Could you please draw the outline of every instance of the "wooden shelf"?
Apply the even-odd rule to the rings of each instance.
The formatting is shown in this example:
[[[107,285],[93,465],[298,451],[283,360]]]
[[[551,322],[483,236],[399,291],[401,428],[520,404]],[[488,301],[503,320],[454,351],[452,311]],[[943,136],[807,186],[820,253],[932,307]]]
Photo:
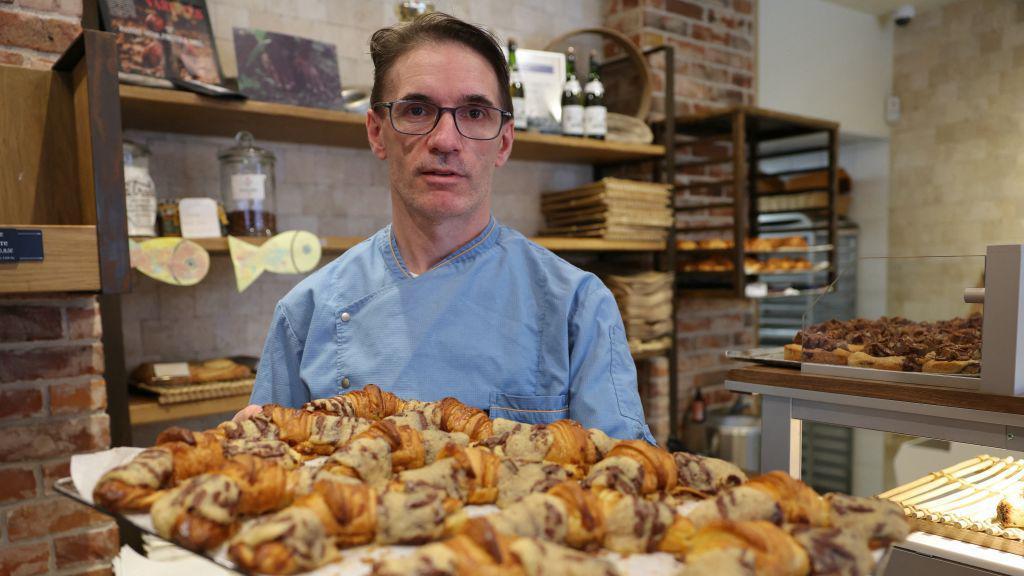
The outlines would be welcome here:
[[[182,91],[142,87],[122,84],[120,88],[123,128],[188,134],[229,137],[241,130],[251,131],[256,138],[263,140],[368,149],[364,115],[256,101],[220,100]],[[551,162],[597,164],[663,159],[665,152],[663,146],[627,144],[528,132],[516,132],[512,155],[513,159]]]
[[[547,237],[534,237],[530,240],[550,250],[558,252],[653,252],[664,251],[666,247],[666,242],[649,241],[609,240],[597,238]],[[322,238],[322,246],[325,253],[339,253],[351,248],[366,239],[362,237],[340,236],[328,236]],[[211,254],[228,254],[228,244],[226,238],[193,239]],[[246,238],[245,240],[257,245],[265,242],[266,238]],[[138,238],[139,242],[146,239]]]
[[[25,262],[0,264],[0,293],[61,292],[98,292],[101,286],[96,227],[92,225],[0,225],[0,227],[14,227],[18,229],[42,230],[44,260],[40,262]]]
[[[250,394],[244,394],[206,400],[163,405],[159,404],[155,398],[150,396],[132,395],[129,400],[129,407],[131,425],[138,425],[168,422],[188,418],[199,417],[231,412],[236,412],[249,404]]]

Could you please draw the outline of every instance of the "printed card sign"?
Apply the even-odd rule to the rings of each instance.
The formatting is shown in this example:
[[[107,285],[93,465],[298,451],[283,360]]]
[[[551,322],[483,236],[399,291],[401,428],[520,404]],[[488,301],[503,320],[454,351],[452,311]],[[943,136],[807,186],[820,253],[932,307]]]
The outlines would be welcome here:
[[[26,261],[43,261],[43,236],[41,230],[23,230],[0,228],[0,263],[10,263]]]

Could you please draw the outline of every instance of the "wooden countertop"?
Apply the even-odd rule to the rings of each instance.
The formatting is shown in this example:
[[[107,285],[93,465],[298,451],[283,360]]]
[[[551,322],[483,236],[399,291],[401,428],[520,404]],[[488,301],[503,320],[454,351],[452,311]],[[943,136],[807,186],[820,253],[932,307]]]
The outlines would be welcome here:
[[[751,366],[731,370],[727,375],[728,380],[760,385],[879,399],[1020,415],[1024,415],[1024,397],[1001,396],[970,391],[947,389],[916,385],[878,382],[855,379],[805,374],[795,369],[761,366]]]

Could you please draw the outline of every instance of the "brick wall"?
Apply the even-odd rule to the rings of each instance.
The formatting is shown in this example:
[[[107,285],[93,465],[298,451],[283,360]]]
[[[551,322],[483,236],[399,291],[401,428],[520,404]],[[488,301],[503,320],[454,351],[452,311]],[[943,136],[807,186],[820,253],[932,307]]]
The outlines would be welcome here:
[[[106,517],[53,492],[54,481],[69,474],[69,455],[108,448],[110,443],[106,401],[99,307],[94,296],[46,295],[42,296],[6,297],[0,301],[0,530],[0,574],[26,576],[45,573],[64,574],[110,574],[110,560],[119,548],[117,526]]]
[[[624,33],[644,49],[665,44],[673,45],[675,52],[674,78],[675,88],[671,99],[678,117],[736,105],[753,105],[756,100],[756,0],[609,0],[605,24]],[[725,350],[754,344],[756,309],[753,302],[745,299],[692,299],[682,296],[678,302],[677,329],[679,422],[684,425],[687,408],[696,387],[718,387],[733,364],[724,360]],[[652,57],[652,112],[665,110],[665,62]],[[687,170],[677,175],[676,182],[680,184],[704,178],[721,179],[729,176],[729,164]],[[682,146],[677,147],[677,158],[722,156],[729,153],[729,144],[703,144],[701,148]],[[681,226],[717,225],[731,222],[731,210],[697,216],[686,214],[677,223]],[[653,407],[668,402],[654,397],[646,402]],[[720,188],[703,193],[732,194],[731,190]]]
[[[68,475],[70,454],[109,448],[109,423],[107,415],[99,307],[94,296],[51,294],[0,298],[0,574],[16,576],[43,574],[111,574],[110,561],[119,548],[118,527],[108,518],[55,493],[52,486],[57,479]],[[48,69],[80,31],[82,0],[0,0],[0,64]]]
[[[82,11],[82,0],[0,0],[0,64],[46,69],[57,59],[69,43],[79,34]]]

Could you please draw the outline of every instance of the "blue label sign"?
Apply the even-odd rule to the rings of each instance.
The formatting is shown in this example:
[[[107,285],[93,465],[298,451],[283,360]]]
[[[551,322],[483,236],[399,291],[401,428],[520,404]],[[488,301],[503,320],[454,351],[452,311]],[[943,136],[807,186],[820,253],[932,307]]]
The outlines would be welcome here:
[[[6,228],[0,228],[0,263],[6,263],[28,261],[43,261],[43,239],[42,230],[22,230]]]

